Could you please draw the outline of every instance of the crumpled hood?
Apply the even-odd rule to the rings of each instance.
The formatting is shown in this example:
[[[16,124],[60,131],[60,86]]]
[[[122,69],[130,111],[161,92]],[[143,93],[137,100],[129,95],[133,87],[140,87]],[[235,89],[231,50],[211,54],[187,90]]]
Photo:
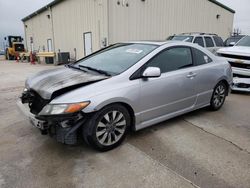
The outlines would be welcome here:
[[[83,85],[86,84],[102,80],[108,78],[107,76],[103,75],[97,75],[91,74],[83,71],[62,67],[64,68],[60,68],[42,71],[32,76],[27,79],[25,85],[27,89],[31,89],[38,93],[42,98],[47,99],[51,99],[52,95],[55,91],[58,91],[67,88],[74,88],[74,89]]]
[[[217,51],[217,53],[227,54],[234,55],[250,56],[250,47],[238,46],[234,46],[232,47],[222,48]]]

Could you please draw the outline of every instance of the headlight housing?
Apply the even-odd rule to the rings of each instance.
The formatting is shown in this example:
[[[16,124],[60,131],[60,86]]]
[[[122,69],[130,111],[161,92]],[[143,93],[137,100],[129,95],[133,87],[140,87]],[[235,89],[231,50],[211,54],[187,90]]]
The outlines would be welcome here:
[[[66,104],[49,104],[45,106],[39,114],[39,115],[43,116],[50,115],[57,115],[66,114],[70,114],[78,112],[83,109],[87,107],[90,103],[89,101],[85,102],[76,103]]]

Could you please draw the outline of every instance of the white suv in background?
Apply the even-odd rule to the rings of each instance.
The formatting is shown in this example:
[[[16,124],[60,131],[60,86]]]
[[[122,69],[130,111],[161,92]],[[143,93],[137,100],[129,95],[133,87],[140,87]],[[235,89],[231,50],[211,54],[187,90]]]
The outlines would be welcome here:
[[[223,42],[222,38],[215,34],[203,33],[199,33],[193,32],[195,33],[184,33],[177,35],[172,36],[170,39],[172,40],[190,42],[195,43],[203,47],[208,49],[211,52],[215,54],[218,49],[224,46],[224,42]]]
[[[231,90],[244,91],[250,92],[250,36],[246,36],[243,38],[232,47],[222,48],[217,51],[218,56],[220,56],[226,58],[229,63],[231,64],[234,76],[234,84]]]

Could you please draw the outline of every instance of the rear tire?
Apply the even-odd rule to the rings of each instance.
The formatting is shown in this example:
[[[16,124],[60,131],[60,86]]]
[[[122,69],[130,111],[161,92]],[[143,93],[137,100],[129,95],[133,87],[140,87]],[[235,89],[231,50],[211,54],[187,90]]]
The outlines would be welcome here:
[[[215,87],[213,93],[210,103],[210,109],[214,111],[216,111],[220,109],[223,105],[225,101],[228,89],[225,83],[221,82],[219,82]]]
[[[105,107],[91,116],[83,126],[83,137],[86,143],[93,147],[94,148],[100,151],[107,151],[112,149],[118,146],[122,143],[125,138],[128,131],[128,128],[131,124],[131,119],[130,115],[128,111],[124,106],[118,104],[114,104]]]

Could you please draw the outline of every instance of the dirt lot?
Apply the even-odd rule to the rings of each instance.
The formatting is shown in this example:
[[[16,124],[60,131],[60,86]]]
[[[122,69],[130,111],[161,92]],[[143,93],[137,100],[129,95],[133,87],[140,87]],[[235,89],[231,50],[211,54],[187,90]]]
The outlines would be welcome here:
[[[25,188],[30,187],[109,187],[185,187],[203,187],[246,188],[250,187],[250,95],[242,94],[231,94],[227,99],[223,108],[217,112],[211,112],[204,109],[182,116],[135,133],[130,134],[122,146],[110,152],[100,153],[93,150],[83,143],[73,147],[63,145],[46,136],[42,136],[37,129],[32,126],[17,109],[16,101],[22,90],[27,76],[44,69],[54,68],[54,66],[38,65],[30,65],[26,63],[17,63],[0,60],[0,120],[0,187],[6,188],[19,187]]]

